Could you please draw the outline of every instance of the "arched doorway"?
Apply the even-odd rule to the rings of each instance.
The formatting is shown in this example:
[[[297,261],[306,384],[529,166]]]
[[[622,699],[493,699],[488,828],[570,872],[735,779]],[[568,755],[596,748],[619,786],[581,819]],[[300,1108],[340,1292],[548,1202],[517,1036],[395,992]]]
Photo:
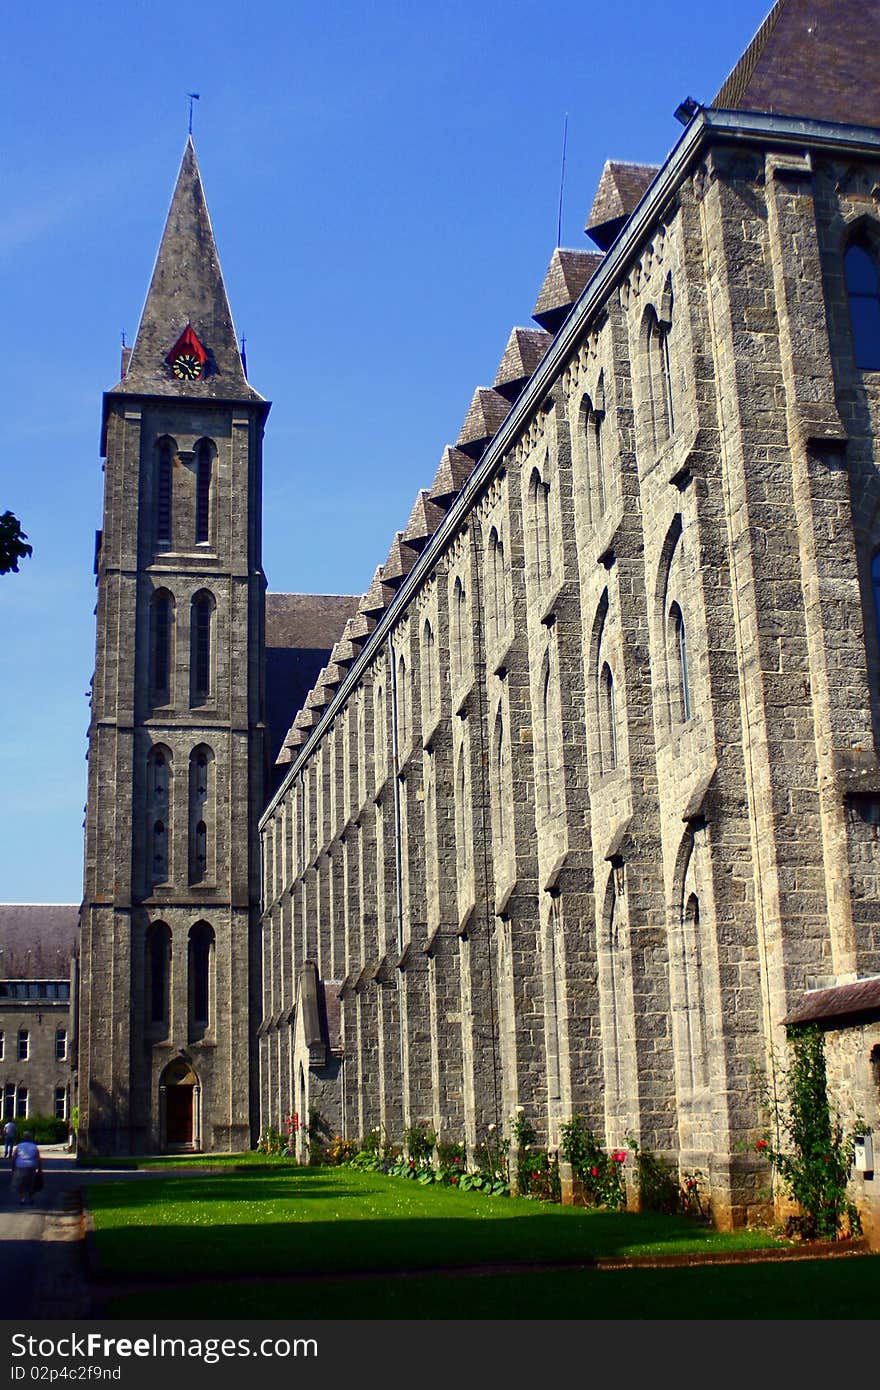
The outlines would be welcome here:
[[[194,1151],[200,1148],[201,1115],[200,1110],[200,1088],[197,1076],[184,1058],[171,1062],[162,1074],[159,1086],[160,1114],[163,1139],[162,1148],[169,1151]]]

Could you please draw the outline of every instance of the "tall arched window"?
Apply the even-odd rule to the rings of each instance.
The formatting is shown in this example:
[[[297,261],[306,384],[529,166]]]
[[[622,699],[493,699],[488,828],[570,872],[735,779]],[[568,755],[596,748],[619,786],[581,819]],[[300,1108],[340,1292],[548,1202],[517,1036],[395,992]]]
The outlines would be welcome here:
[[[495,641],[499,641],[506,631],[508,619],[507,604],[507,586],[504,565],[504,546],[497,530],[494,526],[490,530],[487,548],[488,592],[489,605],[488,628]]]
[[[545,1029],[547,1057],[547,1085],[548,1099],[552,1106],[558,1105],[561,1098],[561,1088],[563,1040],[562,1035],[561,1004],[559,993],[559,981],[560,971],[557,903],[552,902],[549,918],[543,934],[544,959]]]
[[[589,397],[584,397],[582,408],[582,421],[585,439],[587,463],[587,488],[590,521],[595,522],[603,516],[607,507],[608,495],[603,434],[604,412],[595,407]]]
[[[212,850],[214,786],[214,754],[207,745],[200,745],[190,754],[189,773],[189,884],[201,883],[212,876]]]
[[[147,763],[147,798],[148,890],[170,880],[169,827],[171,804],[172,763],[170,750],[162,745],[156,745],[150,750]]]
[[[473,830],[466,764],[466,744],[459,749],[455,786],[455,821],[456,827],[458,882],[460,904],[470,899],[473,893]]]
[[[396,694],[396,712],[398,724],[398,739],[400,748],[405,751],[409,742],[411,725],[409,705],[409,692],[407,667],[404,655],[401,653],[398,658],[397,665]]]
[[[170,545],[172,530],[172,449],[169,440],[163,440],[159,442],[158,453],[156,483],[156,540],[159,545]]]
[[[605,907],[609,1005],[611,1065],[606,1071],[607,1081],[611,1094],[609,1098],[615,1104],[620,1102],[622,1094],[621,1044],[622,1040],[621,1013],[622,1003],[622,965],[620,949],[620,912],[618,906],[614,869],[611,870],[608,881]]]
[[[171,703],[171,680],[173,663],[174,599],[169,591],[160,589],[154,593],[151,602],[151,677],[150,684],[154,703],[162,704]]]
[[[707,1060],[705,1054],[705,1007],[702,972],[702,958],[700,928],[700,909],[698,896],[691,892],[684,907],[682,925],[683,966],[687,1032],[689,1081],[692,1087],[704,1086],[707,1076]]]
[[[434,634],[430,621],[426,620],[423,627],[420,655],[421,663],[422,719],[426,729],[430,726],[435,708],[437,679],[437,654]]]
[[[491,761],[492,777],[491,790],[493,814],[492,818],[496,844],[496,852],[503,853],[506,847],[506,825],[507,809],[504,803],[507,797],[503,719],[500,705],[496,714],[492,738],[492,757]]]
[[[533,551],[536,577],[538,584],[543,584],[549,579],[551,572],[551,543],[549,497],[550,485],[542,480],[539,470],[534,468],[531,475],[529,489]]]
[[[146,943],[145,979],[146,985],[146,1011],[148,1022],[155,1031],[168,1030],[169,1016],[171,956],[171,931],[165,923],[158,922],[150,925],[147,932]]]
[[[682,612],[676,601],[670,607],[668,624],[670,653],[672,717],[682,722],[689,721],[692,713],[691,706],[690,681],[686,630]]]
[[[845,276],[856,365],[863,370],[880,370],[880,284],[877,261],[864,245],[854,241],[849,247],[844,258]]]
[[[197,543],[207,543],[210,538],[210,512],[212,469],[212,450],[208,441],[202,440],[197,447],[196,460],[196,530],[195,539]]]
[[[675,429],[669,344],[670,322],[661,323],[653,306],[648,307],[644,320],[645,348],[647,359],[647,378],[653,440],[654,446],[658,447],[671,437]],[[671,315],[671,292],[668,311]]]
[[[215,935],[211,926],[205,922],[199,922],[190,929],[188,940],[188,982],[189,1036],[191,1040],[201,1037],[211,1025],[214,993],[213,982]]]
[[[456,576],[453,592],[450,619],[450,653],[453,676],[457,681],[464,678],[466,666],[465,660],[466,600],[464,588],[460,577]]]
[[[373,710],[374,720],[374,762],[375,780],[377,784],[383,780],[386,770],[387,748],[387,731],[385,693],[381,680],[374,686],[374,706]]]
[[[606,661],[602,667],[600,678],[600,743],[602,772],[609,772],[617,766],[618,756],[615,698],[614,680],[610,665]]]
[[[215,601],[212,594],[207,591],[202,591],[194,596],[191,606],[191,629],[190,702],[193,706],[207,702],[212,697],[212,632]]]

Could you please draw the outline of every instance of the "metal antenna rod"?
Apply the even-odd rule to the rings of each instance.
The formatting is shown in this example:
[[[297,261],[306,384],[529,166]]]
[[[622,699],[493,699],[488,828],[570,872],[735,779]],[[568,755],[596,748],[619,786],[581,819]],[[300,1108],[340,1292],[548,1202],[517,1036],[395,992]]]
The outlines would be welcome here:
[[[558,212],[557,229],[557,249],[561,244],[561,231],[566,157],[568,114],[566,112],[564,120],[562,155]]]

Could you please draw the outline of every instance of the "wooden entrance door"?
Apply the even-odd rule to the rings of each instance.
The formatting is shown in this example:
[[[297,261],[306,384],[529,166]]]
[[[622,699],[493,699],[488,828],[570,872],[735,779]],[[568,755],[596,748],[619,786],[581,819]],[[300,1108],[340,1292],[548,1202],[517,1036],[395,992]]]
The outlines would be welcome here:
[[[191,1145],[193,1141],[193,1087],[189,1085],[170,1085],[166,1091],[166,1144],[171,1145]]]

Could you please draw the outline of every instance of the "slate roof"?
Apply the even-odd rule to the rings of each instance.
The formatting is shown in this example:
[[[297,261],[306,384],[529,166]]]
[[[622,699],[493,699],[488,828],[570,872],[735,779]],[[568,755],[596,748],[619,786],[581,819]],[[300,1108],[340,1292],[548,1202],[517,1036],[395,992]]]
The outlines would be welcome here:
[[[579,249],[555,248],[532,314],[533,319],[551,334],[555,334],[601,262],[603,254]]]
[[[552,335],[540,328],[535,329],[519,327],[514,327],[511,332],[493,384],[493,388],[512,402],[536,369],[552,340]]]
[[[343,595],[270,593],[266,593],[266,646],[274,648],[320,649],[329,651],[340,636],[347,620],[358,611],[359,596]]]
[[[348,619],[357,612],[359,596],[266,593],[266,700],[270,766],[274,764],[295,713],[300,710],[341,635]]]
[[[865,126],[880,126],[880,0],[778,0],[712,102],[715,107],[801,117]]]
[[[840,1018],[841,1019],[880,1012],[880,975],[829,988],[809,991],[802,995],[782,1022],[786,1024],[803,1024]]]
[[[79,941],[79,904],[0,904],[0,979],[67,979],[70,975],[70,963]]]
[[[603,251],[609,248],[647,191],[659,170],[659,166],[608,160],[605,164],[585,228],[588,235]]]

